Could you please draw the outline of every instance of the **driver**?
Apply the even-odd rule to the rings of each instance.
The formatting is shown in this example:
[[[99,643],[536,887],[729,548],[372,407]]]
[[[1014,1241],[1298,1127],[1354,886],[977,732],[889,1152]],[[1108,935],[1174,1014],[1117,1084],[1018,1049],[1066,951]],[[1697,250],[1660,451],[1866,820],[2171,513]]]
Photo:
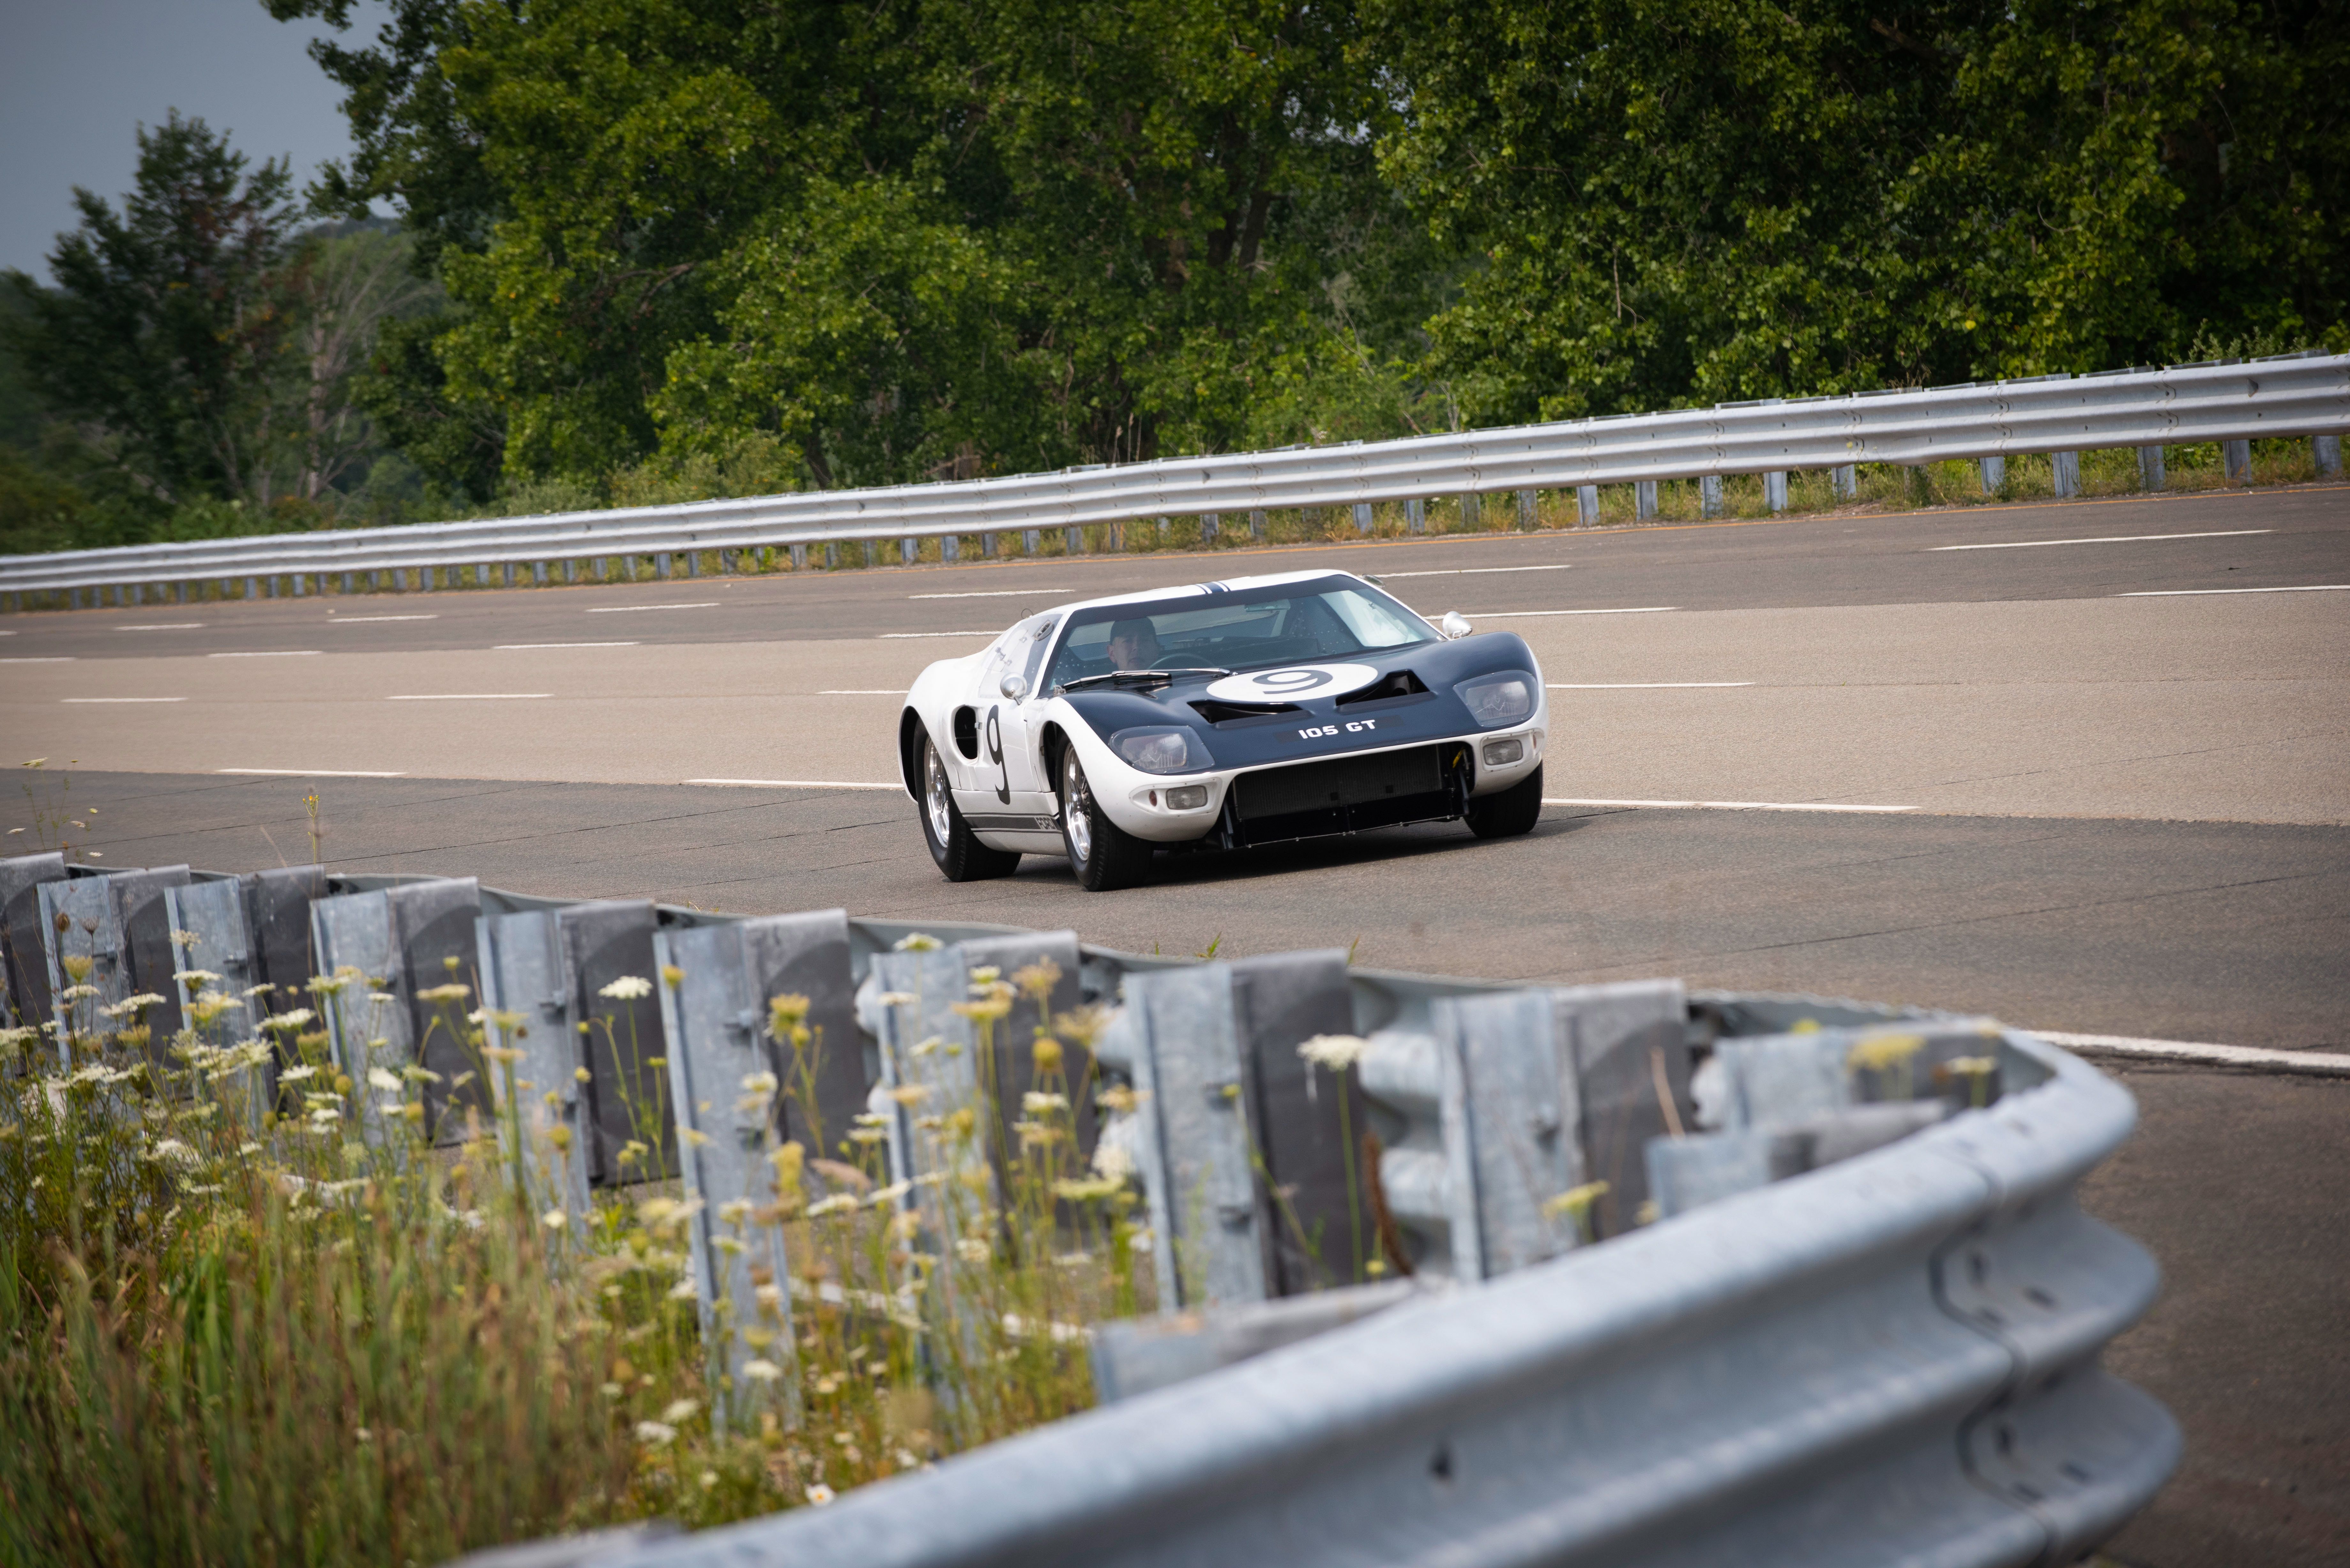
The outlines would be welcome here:
[[[1150,670],[1163,654],[1151,622],[1147,618],[1136,618],[1116,621],[1105,649],[1113,671]]]

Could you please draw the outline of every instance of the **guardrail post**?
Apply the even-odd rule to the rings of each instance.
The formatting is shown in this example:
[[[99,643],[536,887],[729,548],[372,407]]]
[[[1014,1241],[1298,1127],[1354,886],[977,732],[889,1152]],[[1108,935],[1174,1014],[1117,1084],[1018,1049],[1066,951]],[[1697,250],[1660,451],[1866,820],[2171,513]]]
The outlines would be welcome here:
[[[901,565],[911,565],[916,561],[920,545],[914,537],[901,537],[899,542],[900,561]]]
[[[1249,513],[1250,527],[1252,536],[1258,539],[1266,538],[1268,532],[1268,520],[1266,512],[1263,509],[1252,509]]]
[[[1843,502],[1856,498],[1856,465],[1848,463],[1831,468],[1832,491],[1835,498]]]
[[[2080,487],[2077,452],[2069,451],[2051,452],[2053,489],[2059,499],[2074,497],[2078,494]]]
[[[1788,473],[1784,471],[1771,471],[1763,474],[1766,502],[1769,510],[1774,514],[1784,513],[1788,507]]]
[[[1352,506],[1353,516],[1358,534],[1367,535],[1374,530],[1374,513],[1372,504],[1368,503],[1356,503]]]
[[[997,534],[992,532],[983,532],[980,535],[983,558],[995,558],[998,554]]]
[[[1200,518],[1201,542],[1204,545],[1211,543],[1218,536],[1220,530],[1220,514],[1213,513],[1202,514]]]
[[[1041,543],[1041,530],[1032,528],[1023,531],[1024,554],[1032,557],[1040,554]],[[1161,518],[1161,530],[1163,535],[1167,521]]]
[[[1596,525],[1599,518],[1598,488],[1596,484],[1585,484],[1576,487],[1575,493],[1578,514],[1578,526],[1588,527]]]
[[[656,574],[659,579],[669,580],[672,575],[672,566],[671,553],[664,551],[656,553],[655,559]]]
[[[1982,492],[1986,496],[1997,493],[2004,483],[2005,456],[1990,456],[1978,460],[1980,483]]]
[[[1701,516],[1709,518],[1721,516],[1723,510],[1723,481],[1720,476],[1707,475],[1700,479]]]
[[[1415,497],[1406,501],[1408,531],[1414,535],[1425,534],[1426,529],[1425,501],[1420,498]]]
[[[307,597],[307,574],[297,572],[291,576],[292,597]],[[320,594],[324,593],[323,576],[321,580]]]
[[[806,569],[807,562],[807,546],[803,544],[795,544],[789,546],[789,558],[792,569],[795,572]]]
[[[1530,489],[1522,489],[1516,493],[1516,520],[1518,528],[1531,530],[1537,525],[1537,492]]]
[[[2251,483],[2250,446],[2249,440],[2233,440],[2220,442],[2226,480],[2230,483]]]
[[[1657,481],[1636,481],[1636,514],[1638,518],[1643,520],[1652,519],[1657,516],[1659,508]]]
[[[1459,500],[1463,530],[1474,530],[1482,524],[1482,498],[1477,493],[1462,493]]]
[[[941,563],[953,563],[960,559],[960,537],[953,535],[941,535],[940,541]]]
[[[2160,491],[2166,489],[2165,449],[2158,445],[2140,447],[2137,452],[2141,488],[2149,491]]]
[[[533,574],[534,587],[547,587],[549,580],[548,563],[543,560],[531,562]]]
[[[1084,551],[1084,541],[1082,529],[1076,525],[1066,525],[1065,529],[1065,553],[1072,556],[1082,555]]]
[[[2338,477],[2342,472],[2341,439],[2338,435],[2322,435],[2312,438],[2314,464],[2318,477]]]
[[[244,583],[244,597],[248,600],[255,599],[261,597],[259,580],[255,576],[246,576]],[[77,607],[78,607],[78,594],[77,594]]]

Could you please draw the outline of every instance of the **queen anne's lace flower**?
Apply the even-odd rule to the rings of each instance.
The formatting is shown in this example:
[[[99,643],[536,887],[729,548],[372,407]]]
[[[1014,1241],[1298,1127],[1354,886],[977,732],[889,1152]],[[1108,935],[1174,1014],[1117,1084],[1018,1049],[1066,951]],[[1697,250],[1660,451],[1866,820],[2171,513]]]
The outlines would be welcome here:
[[[620,976],[601,988],[598,993],[604,998],[614,1000],[636,1000],[650,995],[653,988],[650,980],[637,976]]]
[[[1342,1072],[1357,1064],[1367,1048],[1368,1042],[1359,1036],[1323,1034],[1309,1039],[1298,1046],[1299,1055],[1310,1064],[1322,1066],[1335,1073]]]

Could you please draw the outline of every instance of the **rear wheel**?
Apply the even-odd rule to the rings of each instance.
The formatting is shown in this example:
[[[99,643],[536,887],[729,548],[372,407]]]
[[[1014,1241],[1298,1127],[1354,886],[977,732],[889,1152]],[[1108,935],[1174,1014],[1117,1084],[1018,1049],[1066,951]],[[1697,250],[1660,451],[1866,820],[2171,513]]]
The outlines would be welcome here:
[[[1524,779],[1504,790],[1484,796],[1471,799],[1464,817],[1472,833],[1483,839],[1523,835],[1537,823],[1542,803],[1543,769],[1539,764]]]
[[[934,861],[947,879],[957,882],[999,877],[1012,874],[1020,859],[1018,852],[998,850],[979,841],[954,801],[943,763],[927,733],[922,740],[922,768],[923,795],[920,813],[924,836]]]
[[[1089,890],[1110,890],[1137,885],[1149,879],[1153,846],[1119,828],[1095,801],[1073,745],[1062,753],[1060,794],[1063,834],[1071,865],[1080,886]]]

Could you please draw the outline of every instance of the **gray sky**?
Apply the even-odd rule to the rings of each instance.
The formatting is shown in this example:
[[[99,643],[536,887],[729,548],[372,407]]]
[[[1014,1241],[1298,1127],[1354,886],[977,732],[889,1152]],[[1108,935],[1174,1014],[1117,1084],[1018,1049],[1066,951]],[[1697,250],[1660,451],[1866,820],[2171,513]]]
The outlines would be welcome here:
[[[255,160],[290,154],[298,186],[306,184],[318,163],[349,151],[347,128],[336,107],[339,93],[304,52],[317,25],[276,23],[255,0],[0,0],[0,266],[23,268],[47,282],[46,258],[57,232],[76,226],[70,191],[78,183],[118,202],[136,169],[135,126],[161,123],[172,107],[230,132],[233,144]],[[385,13],[369,3],[358,9],[351,37],[370,36]]]

